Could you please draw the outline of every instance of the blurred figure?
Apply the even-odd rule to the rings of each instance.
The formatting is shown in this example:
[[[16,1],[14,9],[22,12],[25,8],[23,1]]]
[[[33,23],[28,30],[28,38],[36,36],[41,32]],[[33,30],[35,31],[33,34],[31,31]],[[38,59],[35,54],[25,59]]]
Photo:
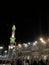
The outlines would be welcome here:
[[[34,59],[33,65],[38,65],[36,61]]]
[[[42,65],[46,65],[41,58],[40,64]]]

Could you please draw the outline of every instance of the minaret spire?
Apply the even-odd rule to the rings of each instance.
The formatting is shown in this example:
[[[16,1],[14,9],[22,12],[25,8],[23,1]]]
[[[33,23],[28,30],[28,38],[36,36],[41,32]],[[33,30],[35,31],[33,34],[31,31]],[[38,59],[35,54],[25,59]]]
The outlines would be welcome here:
[[[16,40],[15,36],[15,32],[16,28],[14,24],[13,26],[12,29],[12,36],[10,38],[10,44],[14,45],[13,44],[15,43],[15,38]]]

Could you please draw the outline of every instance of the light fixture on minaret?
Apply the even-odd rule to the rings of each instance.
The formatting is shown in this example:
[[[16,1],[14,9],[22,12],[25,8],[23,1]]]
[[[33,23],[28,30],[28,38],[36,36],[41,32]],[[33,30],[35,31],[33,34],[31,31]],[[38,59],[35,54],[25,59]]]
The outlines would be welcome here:
[[[15,36],[15,32],[16,28],[15,25],[13,25],[12,30],[12,36],[10,38],[10,43],[12,46],[15,42],[15,38],[16,40]]]

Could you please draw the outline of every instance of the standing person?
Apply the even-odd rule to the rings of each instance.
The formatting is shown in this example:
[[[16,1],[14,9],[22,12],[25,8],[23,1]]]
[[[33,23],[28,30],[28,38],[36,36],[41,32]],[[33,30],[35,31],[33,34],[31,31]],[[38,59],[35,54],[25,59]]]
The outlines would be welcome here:
[[[23,62],[23,65],[26,65],[25,59]]]
[[[38,62],[34,60],[33,65],[39,65],[36,63]]]
[[[31,65],[31,59],[29,59],[29,65]]]
[[[29,65],[27,62],[26,65]]]

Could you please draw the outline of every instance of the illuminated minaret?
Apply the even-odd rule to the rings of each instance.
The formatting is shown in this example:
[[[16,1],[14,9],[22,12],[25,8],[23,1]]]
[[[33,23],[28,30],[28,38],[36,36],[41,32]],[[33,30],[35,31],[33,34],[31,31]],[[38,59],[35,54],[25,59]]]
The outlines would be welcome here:
[[[10,44],[13,45],[14,45],[16,37],[15,39],[15,32],[16,28],[15,25],[13,25],[12,30],[12,36],[10,38]]]

